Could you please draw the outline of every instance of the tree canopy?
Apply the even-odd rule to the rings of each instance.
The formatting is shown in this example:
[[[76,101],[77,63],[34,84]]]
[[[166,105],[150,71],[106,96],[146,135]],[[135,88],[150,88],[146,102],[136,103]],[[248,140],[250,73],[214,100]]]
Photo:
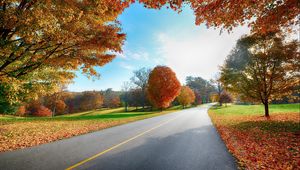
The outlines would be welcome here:
[[[121,29],[119,24],[116,20],[117,17],[129,3],[119,0],[115,1],[105,0],[101,0],[91,1],[87,0],[79,1],[50,1],[6,0],[0,2],[0,82],[7,89],[5,92],[9,102],[19,101],[19,93],[31,96],[28,92],[35,93],[53,93],[59,85],[69,83],[74,76],[73,70],[79,69],[87,75],[98,76],[94,66],[102,66],[112,60],[116,56],[111,52],[121,52],[121,48],[125,38],[125,34],[121,33]]]
[[[300,24],[298,18],[300,11],[299,4],[299,0],[261,0],[257,1],[253,0],[229,0],[225,1],[219,0],[180,0],[176,1],[172,0],[140,0],[140,2],[144,2],[148,8],[160,8],[164,5],[169,4],[170,7],[175,10],[180,11],[185,4],[189,5],[194,12],[196,19],[195,23],[198,25],[205,23],[209,27],[220,27],[228,30],[232,30],[235,27],[245,24],[252,28],[252,31],[258,33],[266,33],[270,31],[278,30],[282,29],[291,28],[296,25]]]
[[[194,102],[195,100],[195,95],[192,89],[191,89],[187,86],[182,86],[181,89],[180,93],[177,97],[178,102],[183,106],[183,108],[188,105]]]
[[[162,109],[168,107],[170,104],[177,96],[180,92],[181,85],[175,74],[169,67],[163,66],[156,66],[151,72],[149,77],[147,90],[149,99],[152,104],[158,108]]]

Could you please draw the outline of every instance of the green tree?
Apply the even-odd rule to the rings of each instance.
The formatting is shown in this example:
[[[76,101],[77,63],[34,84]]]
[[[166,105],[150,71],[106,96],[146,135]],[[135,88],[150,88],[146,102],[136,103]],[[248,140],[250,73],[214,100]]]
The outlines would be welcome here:
[[[212,83],[200,77],[195,77],[190,76],[186,77],[186,85],[188,86],[195,91],[199,92],[199,93],[202,97],[202,103],[208,103],[210,99],[210,94],[216,91],[214,85],[213,87]]]

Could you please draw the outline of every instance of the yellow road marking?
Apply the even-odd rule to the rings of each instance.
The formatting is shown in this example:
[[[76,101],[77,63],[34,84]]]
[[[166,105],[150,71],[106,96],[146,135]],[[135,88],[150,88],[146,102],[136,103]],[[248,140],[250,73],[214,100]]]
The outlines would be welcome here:
[[[140,133],[137,135],[124,141],[109,148],[103,151],[88,158],[79,162],[74,165],[67,168],[65,169],[67,170],[71,170],[92,160],[106,153],[123,145],[139,137],[156,129],[178,118],[179,116],[174,117],[176,118],[170,119],[168,120],[163,122],[152,128]]]

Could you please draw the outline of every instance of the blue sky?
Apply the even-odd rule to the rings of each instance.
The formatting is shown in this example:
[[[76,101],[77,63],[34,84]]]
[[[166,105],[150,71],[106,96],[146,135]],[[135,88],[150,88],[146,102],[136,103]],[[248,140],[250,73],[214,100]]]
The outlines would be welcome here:
[[[194,24],[195,18],[192,11],[189,7],[185,7],[181,13],[174,12],[173,10],[164,8],[160,10],[146,9],[140,4],[135,3],[128,8],[118,17],[122,25],[123,32],[127,34],[126,42],[123,47],[123,53],[118,55],[112,62],[102,67],[96,69],[101,75],[100,79],[92,80],[78,73],[73,84],[69,85],[68,90],[73,91],[96,90],[103,90],[109,88],[116,90],[120,90],[123,82],[129,80],[132,75],[132,71],[144,67],[148,67],[152,68],[158,65],[166,65],[172,68],[181,82],[184,83],[185,77],[190,75],[193,76],[200,76],[207,79],[212,78],[218,71],[218,66],[222,64],[226,56],[235,44],[236,40],[242,35],[249,32],[249,28],[243,27],[236,28],[231,34],[225,33],[219,34],[220,30],[211,28],[207,29],[204,25],[197,26]]]

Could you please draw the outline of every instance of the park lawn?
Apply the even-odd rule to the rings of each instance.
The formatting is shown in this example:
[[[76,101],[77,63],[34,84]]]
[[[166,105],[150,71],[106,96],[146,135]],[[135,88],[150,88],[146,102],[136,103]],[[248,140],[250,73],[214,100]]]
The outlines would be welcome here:
[[[212,107],[209,111],[209,115],[230,152],[235,156],[238,162],[240,169],[299,169],[300,165],[300,108],[299,104],[275,104],[270,106],[270,118],[268,119],[264,117],[264,110],[263,105],[230,105],[226,107],[224,106],[221,107],[217,106]]]
[[[160,111],[144,112],[140,111],[134,112],[132,111],[128,112],[124,112],[124,108],[111,109],[107,109],[85,112],[72,114],[53,117],[18,117],[6,115],[0,115],[0,152],[12,150],[34,146],[74,136],[107,128],[114,126],[148,118],[165,114],[176,111],[182,109],[179,107],[172,107],[161,112]]]

